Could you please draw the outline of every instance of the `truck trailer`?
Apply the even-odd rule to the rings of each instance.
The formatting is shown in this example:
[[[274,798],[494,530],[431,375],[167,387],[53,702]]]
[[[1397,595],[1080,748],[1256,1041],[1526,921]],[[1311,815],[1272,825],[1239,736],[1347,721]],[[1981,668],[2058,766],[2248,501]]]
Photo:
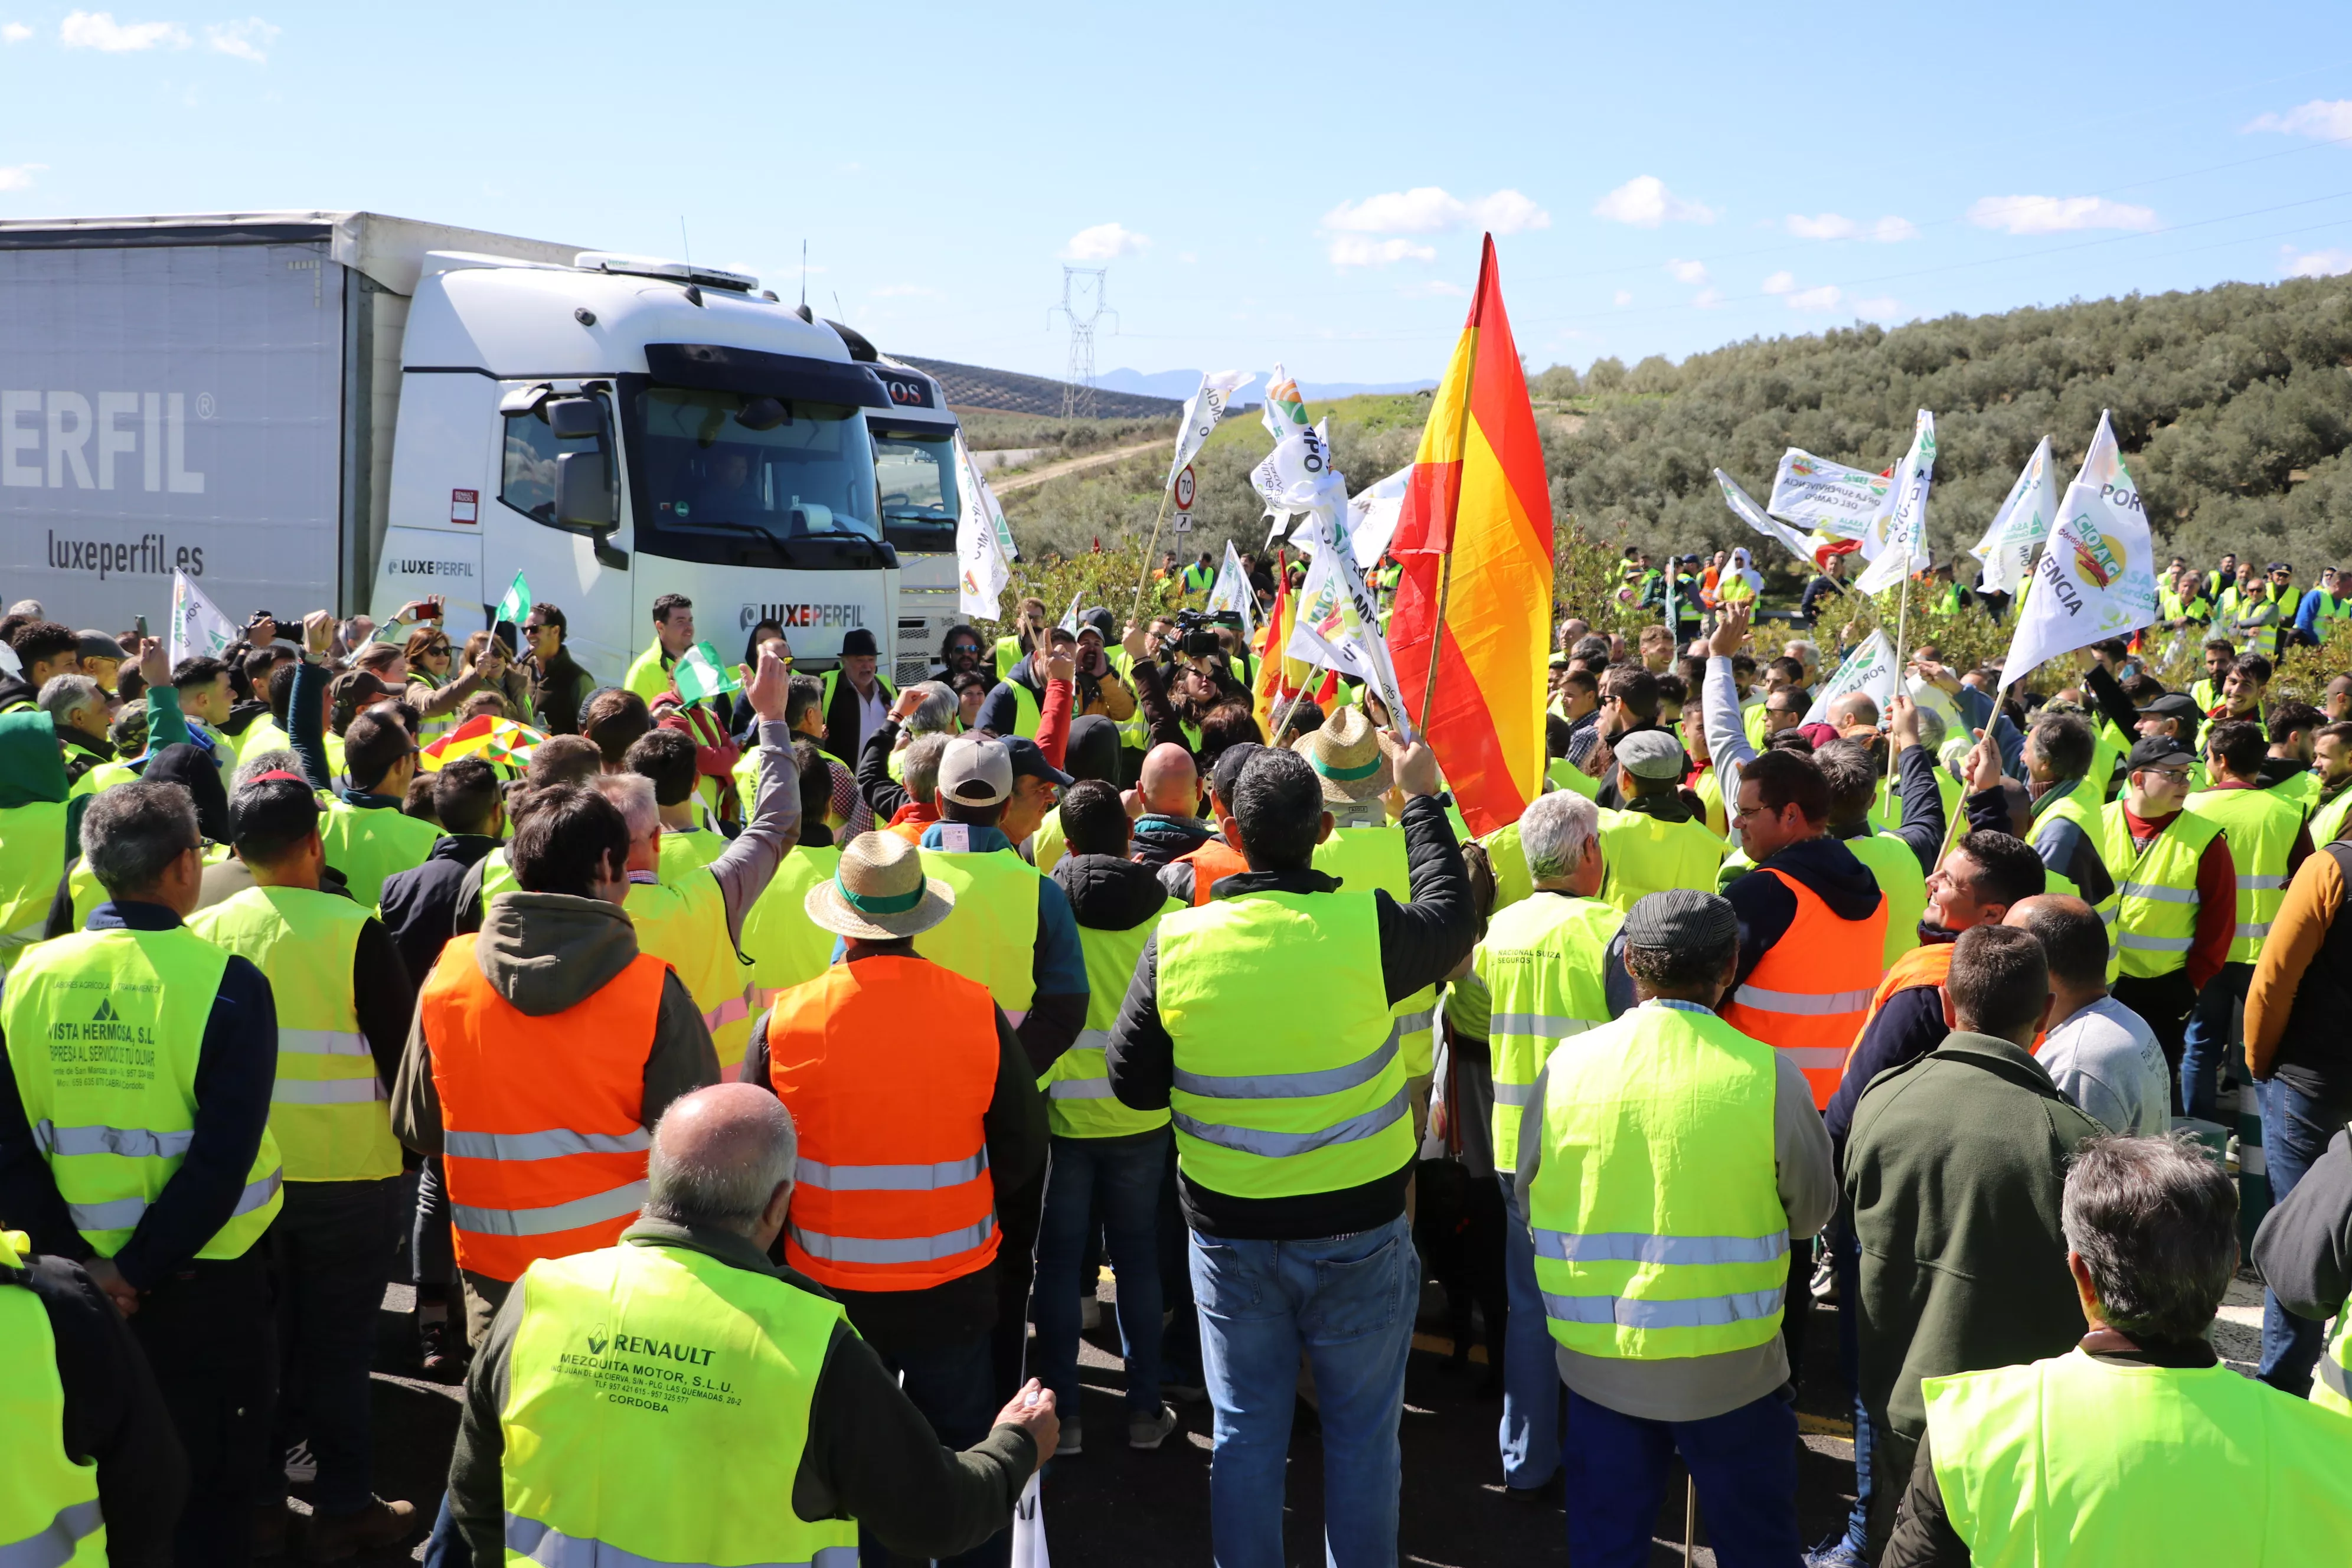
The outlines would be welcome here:
[[[574,657],[599,679],[614,681],[651,638],[652,604],[667,593],[693,600],[700,630],[732,662],[735,637],[764,618],[783,623],[803,665],[829,663],[853,627],[896,651],[899,567],[878,496],[867,415],[892,407],[890,389],[842,340],[737,272],[357,212],[312,212],[0,221],[0,596],[39,599],[50,619],[110,630],[162,620],[178,571],[235,622],[260,609],[288,620],[320,605],[386,619],[407,600],[441,595],[453,627],[482,624],[519,574],[535,602],[562,608]]]

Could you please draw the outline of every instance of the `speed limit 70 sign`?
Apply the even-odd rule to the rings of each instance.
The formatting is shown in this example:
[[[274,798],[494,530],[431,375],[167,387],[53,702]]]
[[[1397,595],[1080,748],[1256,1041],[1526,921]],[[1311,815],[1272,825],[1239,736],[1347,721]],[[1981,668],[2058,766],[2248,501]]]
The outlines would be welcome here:
[[[1193,501],[1195,491],[1195,481],[1192,468],[1188,465],[1179,474],[1175,481],[1173,491],[1175,508],[1181,511],[1189,510]]]

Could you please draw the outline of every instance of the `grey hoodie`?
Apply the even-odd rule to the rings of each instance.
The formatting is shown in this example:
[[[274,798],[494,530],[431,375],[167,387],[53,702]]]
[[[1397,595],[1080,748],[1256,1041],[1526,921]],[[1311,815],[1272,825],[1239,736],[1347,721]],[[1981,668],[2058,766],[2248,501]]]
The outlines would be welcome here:
[[[603,900],[562,894],[513,891],[492,900],[475,947],[475,963],[483,976],[501,996],[528,1016],[544,1017],[577,1005],[621,973],[639,953],[635,930],[621,907]],[[667,973],[643,1068],[641,1121],[649,1131],[671,1102],[694,1089],[719,1081],[719,1063],[709,1030],[684,984],[674,972]],[[411,1030],[392,1098],[392,1129],[404,1143],[424,1155],[443,1152],[443,1123],[420,1007]],[[542,1064],[549,1072],[569,1072],[572,1064],[560,1059]],[[442,962],[454,962],[448,949]]]

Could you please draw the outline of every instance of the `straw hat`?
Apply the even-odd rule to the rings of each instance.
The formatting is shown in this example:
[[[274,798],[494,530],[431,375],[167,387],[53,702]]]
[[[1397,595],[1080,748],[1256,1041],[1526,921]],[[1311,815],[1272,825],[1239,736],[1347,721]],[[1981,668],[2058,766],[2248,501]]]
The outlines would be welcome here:
[[[939,924],[953,910],[953,891],[946,882],[923,876],[921,851],[897,835],[871,831],[856,837],[840,854],[835,879],[814,886],[804,897],[804,911],[819,928],[850,938],[877,942],[910,937]]]
[[[1379,732],[1358,706],[1339,707],[1318,729],[1295,740],[1292,749],[1306,757],[1319,776],[1327,803],[1349,804],[1375,799],[1388,793],[1393,783],[1393,767]]]

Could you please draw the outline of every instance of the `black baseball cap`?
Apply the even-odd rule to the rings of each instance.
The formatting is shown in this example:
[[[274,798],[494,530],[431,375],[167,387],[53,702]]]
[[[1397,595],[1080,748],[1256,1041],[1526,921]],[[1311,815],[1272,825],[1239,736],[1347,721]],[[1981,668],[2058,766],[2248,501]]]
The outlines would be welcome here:
[[[2160,735],[2143,738],[2135,743],[2126,756],[2127,770],[2147,768],[2189,768],[2198,760],[2184,743],[2173,736]]]
[[[2201,721],[2205,715],[2189,695],[2179,692],[2168,692],[2136,710],[2140,716],[2173,720]]]
[[[1058,787],[1066,788],[1075,782],[1073,776],[1054,765],[1034,740],[1018,736],[1003,738],[1001,742],[1009,749],[1013,777],[1029,776],[1039,778]]]

